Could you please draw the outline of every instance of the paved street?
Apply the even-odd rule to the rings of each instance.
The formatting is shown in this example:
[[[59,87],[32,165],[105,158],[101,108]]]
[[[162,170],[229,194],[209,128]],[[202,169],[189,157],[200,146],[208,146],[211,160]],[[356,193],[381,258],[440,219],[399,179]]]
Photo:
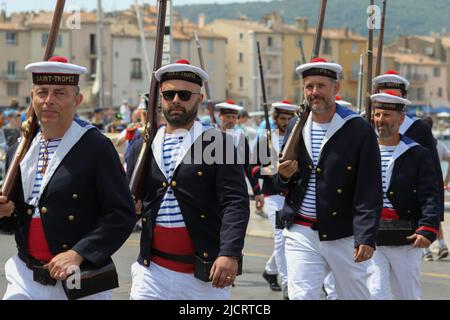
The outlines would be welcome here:
[[[266,300],[281,299],[281,293],[274,292],[270,291],[265,281],[261,276],[264,265],[271,252],[272,240],[268,238],[248,236],[246,241],[244,266],[243,275],[237,278],[236,285],[232,290],[232,299],[252,300],[257,299]],[[446,299],[450,299],[450,259],[442,261],[424,262],[421,279],[422,281],[423,299],[434,299],[439,300]],[[113,257],[118,269],[121,287],[115,290],[113,294],[113,299],[128,299],[129,291],[131,285],[130,270],[130,266],[135,260],[138,249],[138,234],[134,233],[120,250]],[[3,294],[6,288],[6,281],[4,275],[4,264],[9,257],[15,253],[15,246],[12,236],[0,235],[0,294]]]
[[[271,253],[274,241],[270,238],[271,232],[270,226],[268,221],[252,213],[251,219],[248,230],[244,252],[245,256],[244,263],[243,275],[237,278],[236,285],[232,290],[232,299],[247,300],[268,300],[281,299],[282,295],[278,292],[272,292],[261,275],[265,264]],[[421,277],[423,295],[423,299],[428,300],[450,300],[450,258],[441,261],[423,262]],[[122,248],[113,257],[118,269],[120,284],[120,288],[114,290],[113,295],[113,299],[128,299],[131,284],[130,267],[135,260],[139,249],[138,245],[139,237],[139,233],[133,233]],[[7,285],[4,274],[4,264],[8,258],[16,252],[13,236],[0,235],[0,296],[4,293]],[[447,214],[447,222],[444,223],[444,230],[446,237],[447,243],[450,244],[450,215]],[[433,243],[433,249],[438,244]]]

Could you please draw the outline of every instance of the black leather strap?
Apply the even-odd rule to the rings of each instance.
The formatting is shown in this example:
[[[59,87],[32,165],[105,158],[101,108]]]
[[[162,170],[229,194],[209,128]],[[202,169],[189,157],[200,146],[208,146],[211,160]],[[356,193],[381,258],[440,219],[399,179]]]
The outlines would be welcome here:
[[[151,251],[151,253],[162,258],[173,261],[178,262],[184,263],[188,263],[190,264],[194,263],[194,256],[192,255],[180,255],[172,254],[160,251],[154,248],[152,248]]]

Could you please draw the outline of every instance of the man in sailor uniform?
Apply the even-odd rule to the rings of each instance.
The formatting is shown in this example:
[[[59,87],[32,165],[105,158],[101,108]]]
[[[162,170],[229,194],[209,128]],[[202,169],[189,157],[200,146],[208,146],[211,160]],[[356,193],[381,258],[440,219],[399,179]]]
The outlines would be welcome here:
[[[130,235],[136,220],[135,210],[124,172],[113,144],[96,127],[74,119],[75,113],[83,98],[79,91],[78,83],[79,75],[86,72],[86,68],[71,64],[63,57],[53,57],[48,61],[29,64],[25,69],[33,75],[33,85],[31,93],[32,104],[40,124],[40,130],[32,141],[29,149],[20,165],[20,182],[18,190],[12,200],[0,195],[0,224],[13,222],[16,227],[16,238],[18,253],[6,262],[5,273],[8,283],[4,299],[67,299],[60,281],[69,277],[71,268],[80,266],[85,262],[98,267],[104,266]],[[111,290],[90,295],[85,299],[111,299]],[[9,161],[15,153],[15,148],[9,151]]]
[[[342,67],[336,63],[328,63],[325,59],[317,58],[311,62],[300,66],[295,70],[304,78],[304,95],[311,110],[302,132],[297,160],[288,160],[280,164],[278,179],[280,186],[288,189],[284,207],[278,212],[280,219],[286,223],[284,234],[286,238],[285,249],[287,265],[289,299],[319,299],[321,290],[325,276],[331,271],[335,278],[336,290],[339,299],[369,299],[370,295],[366,284],[368,262],[375,248],[376,232],[380,217],[382,202],[381,168],[379,151],[375,133],[368,123],[357,114],[335,103],[335,96],[339,90],[338,74],[342,72]],[[288,137],[296,120],[294,117],[290,122],[286,135]]]
[[[444,221],[444,209],[445,205],[444,194],[445,192],[442,171],[439,156],[437,149],[437,142],[433,135],[431,128],[425,121],[419,118],[405,115],[405,118],[399,130],[399,133],[411,139],[430,150],[430,154],[436,179],[435,182],[438,188],[438,197],[441,216],[441,221]],[[388,90],[392,90],[407,100],[407,95],[410,83],[395,70],[388,70],[385,74],[378,76],[373,79],[373,86],[376,93],[382,93]],[[446,248],[441,225],[438,237],[440,244],[440,248]],[[431,251],[428,248],[424,250],[424,256],[432,257]]]
[[[283,206],[285,198],[285,190],[280,189],[276,182],[276,175],[275,171],[270,171],[270,163],[263,163],[261,156],[265,156],[268,147],[267,142],[267,135],[260,135],[257,139],[255,149],[252,156],[256,157],[256,165],[252,166],[251,171],[252,178],[263,180],[262,190],[262,194],[257,196],[272,225],[274,233],[274,249],[272,254],[265,266],[265,270],[263,276],[269,284],[272,291],[279,291],[283,290],[283,298],[288,299],[287,284],[287,271],[284,244],[285,240],[282,234],[282,229],[276,228],[275,214],[277,210],[281,210]],[[272,159],[278,159],[278,155],[284,142],[286,130],[289,123],[298,107],[287,100],[272,103],[272,117],[277,129],[271,130],[271,146]],[[281,281],[281,287],[278,285],[277,274]],[[272,163],[272,167],[278,165]],[[267,155],[267,160],[271,159]]]
[[[371,96],[374,109],[374,123],[379,135],[378,140],[381,154],[383,187],[383,201],[382,220],[407,220],[412,222],[415,230],[407,239],[411,242],[404,245],[386,242],[386,237],[384,233],[380,233],[377,238],[380,243],[373,257],[369,285],[372,299],[392,299],[392,294],[397,299],[421,299],[420,278],[421,248],[427,248],[436,238],[439,228],[440,217],[437,187],[429,150],[421,146],[409,138],[399,133],[401,125],[405,118],[404,109],[406,104],[410,104],[409,100],[402,98],[394,91],[388,90],[384,93],[379,93]]]
[[[400,134],[404,135],[430,150],[434,169],[436,174],[436,183],[438,187],[439,199],[440,203],[441,221],[444,221],[444,191],[442,171],[441,169],[439,157],[436,147],[437,142],[433,136],[431,128],[422,119],[415,117],[409,117],[407,114],[399,130]],[[373,79],[373,84],[375,93],[382,93],[388,90],[392,90],[407,100],[407,95],[410,83],[395,70],[388,70],[385,74],[378,76]]]
[[[242,130],[237,129],[236,126],[238,115],[244,108],[236,104],[234,100],[229,99],[224,102],[219,103],[215,105],[215,109],[219,111],[219,127],[222,132],[227,133],[232,140],[237,150],[238,162],[244,165],[245,174],[249,182],[249,184],[252,189],[254,195],[260,195],[260,186],[258,180],[252,176],[249,169],[250,167],[250,162],[252,158],[248,137],[244,134]]]
[[[131,299],[228,299],[230,295],[230,288],[239,272],[238,267],[242,259],[242,252],[249,215],[249,200],[243,166],[236,161],[236,152],[232,139],[228,139],[225,134],[196,120],[198,109],[203,98],[201,87],[208,77],[205,71],[188,63],[187,59],[159,68],[155,75],[160,84],[162,110],[168,125],[159,128],[153,141],[146,166],[144,184],[146,195],[143,202],[142,215],[142,227],[140,253],[137,262],[132,265],[132,278]],[[131,149],[128,165],[128,175],[130,178],[142,144],[137,142]],[[231,161],[223,157],[232,155]],[[211,160],[211,149],[214,156]]]

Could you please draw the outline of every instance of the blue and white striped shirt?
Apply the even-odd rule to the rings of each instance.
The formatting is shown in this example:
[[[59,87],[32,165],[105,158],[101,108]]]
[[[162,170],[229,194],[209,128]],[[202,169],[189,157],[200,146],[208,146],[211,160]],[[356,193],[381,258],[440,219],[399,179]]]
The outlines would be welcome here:
[[[31,196],[27,200],[27,204],[32,202],[37,203],[41,188],[43,179],[47,168],[49,164],[52,159],[54,154],[62,139],[45,140],[41,140],[38,159],[32,192]],[[40,218],[39,210],[35,210],[32,218]]]
[[[169,187],[161,202],[161,205],[156,220],[156,224],[165,227],[185,227],[184,221],[179,204],[169,183]],[[186,132],[179,134],[165,134],[163,145],[163,157],[164,167],[167,179],[169,182],[172,180],[175,169],[175,167],[183,140],[187,133]]]
[[[387,184],[386,172],[388,167],[388,165],[392,158],[396,146],[389,146],[379,145],[381,156],[381,166],[383,189],[383,207],[386,208],[393,208],[393,206],[390,202],[386,195],[387,190],[389,186]]]
[[[313,169],[309,179],[306,193],[298,213],[303,216],[309,218],[316,219],[316,169],[319,159],[320,150],[322,145],[323,140],[325,136],[330,125],[330,123],[320,123],[312,122],[311,137],[311,145],[312,153]]]

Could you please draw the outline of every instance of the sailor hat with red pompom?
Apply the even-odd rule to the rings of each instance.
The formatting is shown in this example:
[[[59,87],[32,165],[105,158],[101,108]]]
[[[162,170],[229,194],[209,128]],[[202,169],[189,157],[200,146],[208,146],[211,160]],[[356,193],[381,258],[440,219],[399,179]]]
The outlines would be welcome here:
[[[215,107],[216,109],[220,110],[220,113],[225,114],[236,114],[240,111],[244,109],[243,107],[236,104],[234,100],[229,99],[224,102],[216,104]]]
[[[405,105],[411,104],[410,101],[399,96],[397,92],[390,90],[385,91],[387,92],[382,93],[378,93],[371,96],[371,99],[373,103],[373,107],[379,109],[397,111],[404,111]]]
[[[329,63],[326,59],[322,58],[313,58],[310,63],[303,64],[296,68],[296,72],[304,78],[308,76],[318,75],[321,76],[325,76],[337,80],[339,75],[342,71],[341,65],[334,63]]]
[[[336,103],[342,106],[348,107],[352,107],[352,103],[349,102],[342,99],[342,97],[338,95],[336,95],[335,98]]]
[[[283,100],[283,101],[272,103],[272,108],[277,111],[283,113],[287,113],[291,114],[295,112],[296,111],[298,107],[295,105],[289,100]]]
[[[59,56],[55,56],[46,61],[37,62],[29,64],[25,67],[25,70],[32,73],[33,83],[37,85],[78,85],[79,79],[79,75],[82,74],[87,73],[87,68],[69,63],[67,58]]]
[[[188,60],[183,59],[178,61],[175,63],[166,65],[157,70],[155,74],[156,79],[161,83],[168,80],[182,80],[190,82],[195,83],[201,86],[208,80],[208,75],[205,71],[198,67],[191,65]]]
[[[378,91],[382,89],[400,89],[405,95],[410,85],[408,80],[401,76],[400,76],[398,72],[394,70],[388,70],[382,75],[377,76],[373,79],[372,83],[376,90]]]

